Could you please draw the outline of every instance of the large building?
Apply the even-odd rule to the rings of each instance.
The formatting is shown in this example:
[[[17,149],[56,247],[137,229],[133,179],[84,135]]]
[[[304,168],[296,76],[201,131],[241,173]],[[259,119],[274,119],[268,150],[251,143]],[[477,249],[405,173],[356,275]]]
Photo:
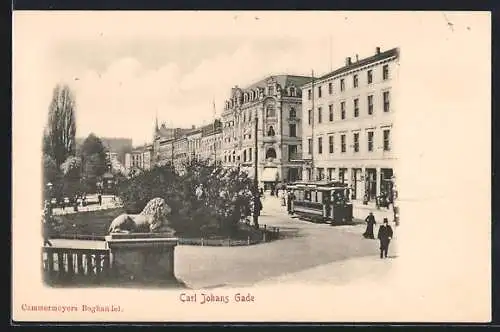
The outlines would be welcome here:
[[[228,166],[237,166],[247,170],[252,177],[253,171],[255,147],[255,117],[258,123],[257,138],[258,163],[257,176],[260,185],[269,188],[277,182],[286,181],[297,181],[301,176],[301,129],[302,99],[300,87],[312,79],[310,77],[287,75],[275,75],[262,80],[244,88],[234,87],[231,91],[230,99],[226,101],[222,117],[222,164]]]
[[[316,79],[302,86],[302,105],[304,120],[302,124],[304,165],[303,172],[304,179],[312,180],[327,179],[343,181],[353,187],[353,199],[365,199],[372,200],[383,192],[390,193],[395,174],[396,157],[393,146],[394,116],[398,110],[394,105],[393,99],[398,85],[399,49],[395,48],[383,52],[377,47],[373,56],[362,59],[348,57],[344,66]]]

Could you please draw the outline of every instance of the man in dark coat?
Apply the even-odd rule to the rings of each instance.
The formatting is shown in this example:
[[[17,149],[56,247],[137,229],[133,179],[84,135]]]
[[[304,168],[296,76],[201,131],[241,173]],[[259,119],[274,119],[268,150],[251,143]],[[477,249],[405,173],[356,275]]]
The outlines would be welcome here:
[[[391,227],[388,223],[388,219],[384,217],[383,221],[383,225],[380,226],[379,229],[377,238],[380,240],[380,258],[387,258],[389,243],[393,236],[393,231]]]
[[[295,197],[292,191],[289,191],[287,197],[287,208],[288,214],[293,214],[292,207],[292,203],[295,198]]]

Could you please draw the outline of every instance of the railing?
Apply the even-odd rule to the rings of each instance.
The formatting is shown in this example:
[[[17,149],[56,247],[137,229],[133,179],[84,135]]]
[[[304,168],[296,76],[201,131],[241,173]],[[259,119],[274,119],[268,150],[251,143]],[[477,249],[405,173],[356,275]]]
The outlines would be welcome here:
[[[67,248],[43,247],[42,254],[42,261],[43,273],[45,281],[49,283],[98,283],[107,279],[110,275],[111,267],[109,250],[105,249],[87,249]]]

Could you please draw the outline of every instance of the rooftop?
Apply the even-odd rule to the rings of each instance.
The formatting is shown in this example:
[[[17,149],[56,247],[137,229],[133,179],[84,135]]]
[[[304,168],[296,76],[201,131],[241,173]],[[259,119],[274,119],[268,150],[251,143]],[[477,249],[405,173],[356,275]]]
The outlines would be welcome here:
[[[242,89],[243,90],[248,90],[267,86],[268,80],[273,79],[283,88],[292,85],[299,87],[304,84],[311,80],[311,76],[304,76],[284,74],[277,75],[270,75]]]
[[[394,57],[399,57],[399,48],[393,48],[383,52],[381,52],[369,57],[361,59],[358,61],[353,61],[350,65],[346,65],[320,77],[315,79],[317,81],[325,80],[331,77],[336,76],[349,71],[363,66],[368,64],[389,58]],[[310,79],[309,81],[303,84],[303,86],[310,84],[312,80]]]

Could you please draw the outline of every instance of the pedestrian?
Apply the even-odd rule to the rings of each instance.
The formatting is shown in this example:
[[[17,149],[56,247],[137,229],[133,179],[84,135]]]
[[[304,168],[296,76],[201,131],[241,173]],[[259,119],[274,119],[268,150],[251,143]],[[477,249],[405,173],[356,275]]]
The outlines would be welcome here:
[[[264,195],[264,190],[261,186],[260,191],[260,196],[263,200],[265,198]]]
[[[285,190],[281,189],[283,190],[280,190],[280,196],[281,202],[281,206],[286,206],[286,194]]]
[[[376,223],[375,218],[372,212],[370,212],[368,216],[365,219],[366,224],[367,222],[367,227],[364,233],[363,234],[364,237],[368,239],[374,239],[374,226]]]
[[[50,233],[50,221],[51,223],[52,214],[50,210],[50,202],[45,201],[45,204],[42,219],[42,227],[43,227],[42,231],[43,241],[43,245],[52,246],[51,242],[49,241]]]
[[[383,221],[383,225],[379,226],[378,236],[377,236],[380,241],[380,258],[387,258],[389,244],[393,236],[393,231],[391,227],[388,223],[388,219],[384,217]]]
[[[287,208],[288,214],[293,214],[292,205],[293,201],[295,198],[295,197],[292,191],[290,191],[288,192],[287,201]]]
[[[98,195],[98,201],[100,207],[102,204],[102,196],[100,192]]]

